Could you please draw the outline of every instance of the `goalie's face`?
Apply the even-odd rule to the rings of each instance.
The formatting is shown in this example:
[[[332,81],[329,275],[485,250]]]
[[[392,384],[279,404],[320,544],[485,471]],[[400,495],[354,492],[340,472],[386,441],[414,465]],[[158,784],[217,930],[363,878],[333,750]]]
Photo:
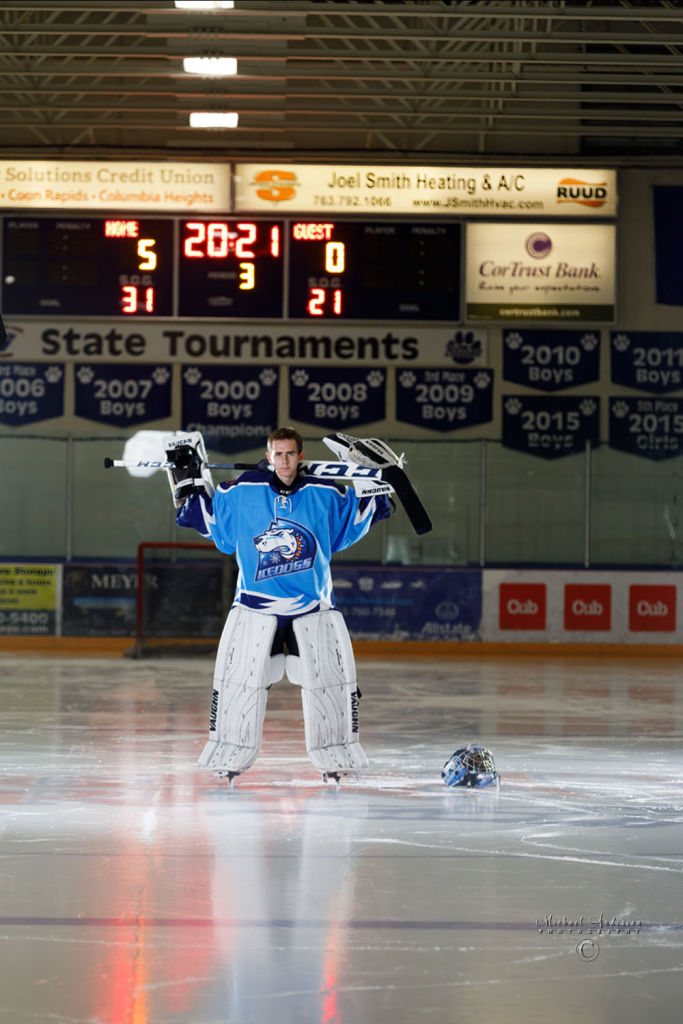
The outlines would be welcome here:
[[[273,465],[278,478],[288,487],[294,482],[301,462],[303,458],[303,452],[298,452],[296,440],[279,440],[274,442],[267,452],[268,461]]]

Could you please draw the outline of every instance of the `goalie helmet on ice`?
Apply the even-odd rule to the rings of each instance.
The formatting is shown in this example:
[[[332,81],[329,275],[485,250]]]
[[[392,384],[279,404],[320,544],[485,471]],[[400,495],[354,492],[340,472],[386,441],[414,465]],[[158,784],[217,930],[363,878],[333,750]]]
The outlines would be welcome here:
[[[496,770],[492,753],[484,747],[475,744],[471,744],[466,747],[460,748],[453,753],[441,771],[441,777],[448,787],[460,786],[479,787],[499,784],[501,778]]]

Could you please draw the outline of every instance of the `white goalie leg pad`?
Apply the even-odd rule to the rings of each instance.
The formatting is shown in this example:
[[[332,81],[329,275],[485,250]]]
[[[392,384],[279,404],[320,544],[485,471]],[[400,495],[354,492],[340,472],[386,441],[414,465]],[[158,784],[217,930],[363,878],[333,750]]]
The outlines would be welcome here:
[[[287,655],[285,663],[288,680],[301,686],[307,752],[314,766],[324,773],[367,767],[368,761],[358,738],[358,704],[360,696],[357,685],[355,664],[350,638],[342,614],[336,610],[327,610],[295,618],[292,623],[299,656]]]
[[[197,764],[219,773],[239,773],[251,767],[260,751],[268,688],[284,675],[285,655],[271,656],[272,641],[277,627],[276,616],[258,613],[238,605],[230,610],[221,638],[215,665],[209,737]]]

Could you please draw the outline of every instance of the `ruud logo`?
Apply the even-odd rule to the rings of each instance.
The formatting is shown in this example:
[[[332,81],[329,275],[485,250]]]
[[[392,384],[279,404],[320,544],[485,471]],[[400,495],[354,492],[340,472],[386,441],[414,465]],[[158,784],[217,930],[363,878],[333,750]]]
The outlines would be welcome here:
[[[672,585],[631,585],[629,589],[629,629],[633,632],[674,632],[676,627],[676,587]]]
[[[501,583],[499,594],[499,629],[504,630],[546,630],[546,584]]]
[[[611,627],[611,586],[607,584],[566,584],[564,591],[564,629],[569,630],[592,631],[609,631]]]
[[[562,178],[558,184],[557,189],[557,203],[575,203],[592,208],[599,208],[605,204],[607,197],[607,182],[596,183],[574,178]]]

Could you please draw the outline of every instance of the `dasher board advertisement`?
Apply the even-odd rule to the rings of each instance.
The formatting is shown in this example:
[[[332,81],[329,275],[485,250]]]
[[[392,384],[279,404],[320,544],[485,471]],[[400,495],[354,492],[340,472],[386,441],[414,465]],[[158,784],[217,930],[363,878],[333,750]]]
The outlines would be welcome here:
[[[526,223],[510,225],[495,223],[467,225],[466,264],[466,319],[471,320],[540,321],[609,323],[615,320],[616,230],[615,225]]]
[[[324,214],[390,215],[394,214],[479,216],[513,218],[532,216],[593,219],[614,218],[617,211],[617,179],[615,170],[564,168],[527,168],[514,165],[495,167],[318,164],[238,163],[234,170],[235,211],[303,211]]]

